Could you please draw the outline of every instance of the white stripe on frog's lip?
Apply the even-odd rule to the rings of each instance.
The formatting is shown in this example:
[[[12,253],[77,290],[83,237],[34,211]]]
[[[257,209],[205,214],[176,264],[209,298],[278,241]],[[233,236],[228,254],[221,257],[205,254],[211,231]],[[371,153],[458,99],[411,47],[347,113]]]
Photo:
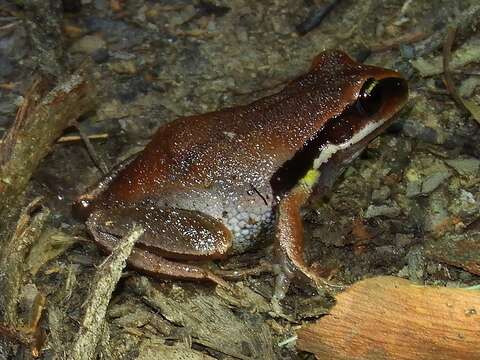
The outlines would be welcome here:
[[[321,165],[328,161],[333,155],[339,151],[346,149],[351,146],[359,142],[385,123],[385,121],[371,121],[359,131],[350,138],[350,139],[343,143],[339,144],[334,144],[327,142],[321,150],[320,155],[314,160],[313,167],[317,171]],[[360,151],[356,153],[357,155]]]

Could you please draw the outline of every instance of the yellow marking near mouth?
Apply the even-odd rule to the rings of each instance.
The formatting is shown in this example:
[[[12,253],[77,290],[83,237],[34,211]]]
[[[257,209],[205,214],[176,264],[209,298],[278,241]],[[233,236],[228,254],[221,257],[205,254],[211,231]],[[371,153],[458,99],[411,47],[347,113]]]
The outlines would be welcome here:
[[[310,189],[316,184],[320,176],[320,171],[317,169],[311,169],[306,173],[304,177],[300,179],[299,183],[304,186],[305,186]]]

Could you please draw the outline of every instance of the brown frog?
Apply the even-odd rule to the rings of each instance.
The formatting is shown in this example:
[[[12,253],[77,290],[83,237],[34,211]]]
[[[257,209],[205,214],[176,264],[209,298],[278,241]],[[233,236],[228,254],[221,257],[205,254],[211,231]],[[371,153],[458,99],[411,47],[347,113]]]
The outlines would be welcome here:
[[[259,234],[269,228],[273,229],[277,252],[278,271],[275,294],[278,299],[283,297],[293,274],[299,271],[320,285],[326,283],[305,262],[301,210],[313,194],[321,194],[328,190],[341,172],[369,143],[387,127],[408,98],[407,82],[395,71],[357,63],[342,51],[326,51],[314,58],[309,72],[289,82],[280,92],[245,105],[233,107],[201,115],[182,117],[160,127],[144,150],[134,158],[121,164],[92,190],[80,197],[74,206],[75,212],[85,219],[88,229],[99,246],[109,252],[120,238],[127,233],[134,223],[140,224],[146,229],[128,260],[131,267],[150,275],[189,279],[209,279],[221,284],[223,280],[198,264],[194,260],[222,259],[232,254],[244,252],[256,244]]]

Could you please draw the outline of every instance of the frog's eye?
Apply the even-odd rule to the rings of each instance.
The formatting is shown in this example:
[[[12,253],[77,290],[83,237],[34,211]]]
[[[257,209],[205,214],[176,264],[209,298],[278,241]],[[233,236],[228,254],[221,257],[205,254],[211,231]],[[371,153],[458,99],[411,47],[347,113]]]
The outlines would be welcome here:
[[[379,87],[379,81],[372,79],[368,79],[364,84],[359,94],[356,104],[357,111],[361,114],[367,116],[372,116],[380,110],[382,103],[382,90],[380,85]]]

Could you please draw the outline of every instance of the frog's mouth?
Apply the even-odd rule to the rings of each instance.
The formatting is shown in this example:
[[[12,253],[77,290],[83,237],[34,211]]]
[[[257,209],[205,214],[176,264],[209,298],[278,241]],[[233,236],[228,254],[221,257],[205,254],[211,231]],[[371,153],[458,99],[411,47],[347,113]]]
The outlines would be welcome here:
[[[368,144],[372,140],[382,132],[392,123],[395,114],[401,109],[408,99],[408,86],[406,80],[399,77],[388,77],[381,79],[370,78],[364,82],[355,102],[347,106],[340,115],[332,119],[298,152],[277,171],[272,178],[271,184],[275,194],[280,195],[288,191],[297,184],[300,179],[311,169],[318,169],[328,162],[340,163],[343,168],[357,157]]]

